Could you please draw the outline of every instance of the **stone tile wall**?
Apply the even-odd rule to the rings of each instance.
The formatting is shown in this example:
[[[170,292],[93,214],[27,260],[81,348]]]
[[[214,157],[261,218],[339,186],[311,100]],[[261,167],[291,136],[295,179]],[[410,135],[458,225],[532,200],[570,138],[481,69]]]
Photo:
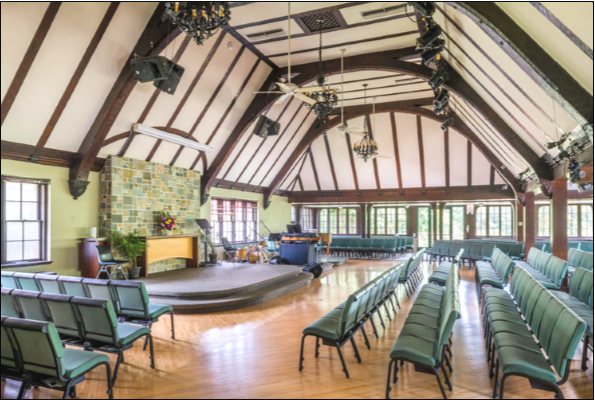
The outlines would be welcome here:
[[[100,235],[105,236],[109,231],[116,230],[128,233],[136,229],[141,236],[162,236],[159,216],[161,211],[169,212],[178,222],[178,233],[186,235],[198,235],[198,228],[195,222],[200,216],[200,174],[194,171],[148,162],[112,156],[108,159],[100,176]],[[175,269],[185,268],[186,264],[185,260],[170,260],[149,265],[149,274]]]

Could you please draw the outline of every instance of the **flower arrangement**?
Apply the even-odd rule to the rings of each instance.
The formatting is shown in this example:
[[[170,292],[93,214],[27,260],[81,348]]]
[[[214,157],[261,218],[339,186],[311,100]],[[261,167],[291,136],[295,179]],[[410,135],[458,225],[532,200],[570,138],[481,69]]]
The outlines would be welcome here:
[[[160,215],[161,225],[163,229],[163,231],[168,232],[166,231],[172,232],[177,230],[177,223],[176,219],[172,217],[168,212],[162,211]]]

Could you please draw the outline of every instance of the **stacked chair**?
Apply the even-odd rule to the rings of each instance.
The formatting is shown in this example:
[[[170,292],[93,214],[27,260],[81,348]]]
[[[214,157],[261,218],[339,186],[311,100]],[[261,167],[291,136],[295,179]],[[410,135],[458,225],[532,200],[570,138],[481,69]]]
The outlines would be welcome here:
[[[578,269],[572,279],[568,293],[557,291],[551,293],[584,320],[587,325],[587,331],[584,337],[584,345],[582,363],[582,368],[585,372],[588,368],[587,364],[589,345],[589,341],[593,342],[594,319],[593,314],[594,280],[593,272],[582,269]]]
[[[523,268],[541,284],[551,290],[560,290],[562,286],[563,281],[567,274],[568,270],[568,262],[536,249],[532,248],[527,258],[527,262],[516,262],[517,266]]]
[[[2,317],[1,324],[2,378],[14,380],[22,383],[18,398],[23,398],[28,387],[32,386],[41,387],[64,392],[64,398],[76,397],[76,385],[84,381],[86,374],[100,367],[105,367],[107,374],[108,397],[113,400],[111,372],[109,359],[106,355],[80,350],[65,348],[60,339],[59,334],[54,324],[50,322],[23,320]]]
[[[423,271],[421,265],[423,258],[424,250],[420,251],[409,260],[401,270],[401,275],[399,279],[399,284],[405,286],[407,296],[410,298],[417,288],[422,281],[423,277]]]
[[[305,341],[307,337],[316,337],[316,348],[315,357],[319,358],[319,350],[322,345],[337,348],[345,375],[349,380],[350,376],[341,350],[349,341],[353,346],[358,363],[363,362],[354,339],[356,334],[361,331],[364,337],[366,346],[371,349],[364,325],[369,321],[373,328],[376,337],[379,338],[374,319],[374,315],[378,315],[384,330],[386,326],[380,312],[383,307],[389,319],[391,320],[388,304],[392,305],[395,316],[397,311],[392,298],[396,297],[398,302],[397,290],[404,265],[400,264],[387,271],[370,283],[350,296],[347,301],[328,314],[307,327],[303,332],[300,357],[300,372],[303,371]]]
[[[413,252],[414,244],[414,238],[410,237],[363,238],[348,238],[334,237],[330,249],[331,255],[335,256],[348,257],[354,259],[394,259],[398,256],[409,252]],[[326,246],[321,246],[318,250],[326,250]]]
[[[488,286],[501,289],[506,287],[509,281],[511,275],[515,267],[515,262],[500,250],[496,247],[491,263],[483,261],[477,263],[476,276],[478,295],[481,300],[481,287]]]
[[[445,365],[452,371],[452,367],[447,355],[447,351],[452,358],[452,352],[450,348],[452,334],[456,320],[460,318],[461,313],[458,289],[459,285],[458,266],[453,264],[449,273],[445,287],[440,287],[433,285],[426,285],[422,288],[418,297],[409,314],[402,331],[391,352],[388,375],[386,398],[390,400],[391,382],[396,385],[398,381],[398,373],[405,363],[412,363],[415,367],[415,371],[432,375],[436,377],[444,399],[448,398],[440,377],[441,370],[448,387],[452,392],[452,386]]]
[[[491,364],[491,377],[495,376],[494,391],[494,399],[499,397],[504,397],[506,379],[513,376],[528,378],[533,388],[555,393],[558,400],[564,398],[559,386],[568,380],[571,361],[587,328],[585,322],[566,306],[550,291],[542,285],[523,268],[516,268],[511,280],[511,292],[496,288],[487,287],[483,289],[484,315],[487,347]],[[500,370],[503,375],[500,382]],[[547,354],[547,360],[543,353]]]
[[[569,249],[568,262],[569,266],[568,269],[568,273],[570,276],[574,275],[575,271],[580,268],[590,271],[593,271],[594,265],[593,267],[594,260],[593,253],[592,253],[572,248]]]
[[[457,254],[460,249],[464,250],[461,260],[468,263],[470,268],[479,261],[490,261],[495,247],[514,260],[520,260],[524,258],[524,254],[525,248],[523,243],[518,242],[498,241],[476,240],[465,240],[463,241],[436,241],[431,248],[427,250],[427,255],[430,257],[431,261],[447,259],[451,259]]]
[[[462,248],[450,263],[450,261],[442,262],[439,266],[431,275],[428,280],[429,283],[434,284],[440,286],[444,286],[447,284],[452,268],[456,268],[458,274],[458,270],[460,263],[461,257],[463,253],[463,249]]]

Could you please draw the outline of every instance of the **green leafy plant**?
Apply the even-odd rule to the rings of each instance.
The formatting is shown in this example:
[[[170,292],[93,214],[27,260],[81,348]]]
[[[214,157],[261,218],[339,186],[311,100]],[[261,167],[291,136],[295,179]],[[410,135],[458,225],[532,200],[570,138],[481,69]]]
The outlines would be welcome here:
[[[143,238],[139,236],[138,230],[134,230],[132,233],[124,234],[118,231],[113,231],[108,234],[110,240],[113,248],[125,255],[130,263],[136,268],[138,267],[138,259],[146,253],[147,245]]]

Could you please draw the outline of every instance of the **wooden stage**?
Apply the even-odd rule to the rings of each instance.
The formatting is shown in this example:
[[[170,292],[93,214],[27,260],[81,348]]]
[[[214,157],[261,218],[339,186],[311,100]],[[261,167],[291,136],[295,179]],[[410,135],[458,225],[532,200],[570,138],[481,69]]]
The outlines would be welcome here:
[[[348,345],[345,354],[352,378],[348,381],[343,374],[336,350],[322,347],[320,359],[314,360],[314,342],[308,342],[304,373],[298,372],[301,333],[304,328],[346,300],[350,294],[393,265],[391,261],[351,261],[326,278],[313,281],[310,285],[263,304],[241,310],[207,315],[176,315],[178,341],[171,341],[167,319],[153,326],[156,356],[156,370],[150,370],[147,355],[140,344],[128,352],[115,388],[115,398],[144,399],[230,399],[248,398],[271,399],[344,399],[384,399],[389,354],[415,297],[409,300],[401,293],[403,309],[378,340],[371,340],[372,351],[365,349],[363,339],[357,338],[364,362],[358,365]],[[490,399],[492,390],[474,281],[474,272],[463,269],[461,287],[462,319],[457,322],[454,329],[453,392],[448,394],[451,399]],[[392,399],[430,399],[441,397],[434,377],[417,373],[407,365],[392,393]],[[593,356],[590,352],[589,370],[583,373],[580,368],[580,355],[578,352],[571,366],[570,381],[561,387],[566,398],[593,399]],[[92,372],[77,388],[80,398],[107,398],[103,371]],[[554,395],[531,389],[528,380],[513,378],[507,381],[507,398],[551,399]],[[11,382],[2,385],[2,398],[15,398],[19,387]],[[59,393],[46,390],[31,390],[33,398],[59,398]]]

